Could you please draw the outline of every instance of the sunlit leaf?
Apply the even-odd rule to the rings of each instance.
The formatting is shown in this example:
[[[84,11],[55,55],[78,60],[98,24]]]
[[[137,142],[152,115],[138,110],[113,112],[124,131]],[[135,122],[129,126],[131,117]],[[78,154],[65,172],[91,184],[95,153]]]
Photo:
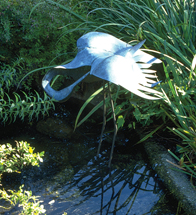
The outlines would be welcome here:
[[[122,127],[123,127],[123,126],[125,122],[123,115],[120,115],[119,117],[118,115],[117,124],[118,129]]]

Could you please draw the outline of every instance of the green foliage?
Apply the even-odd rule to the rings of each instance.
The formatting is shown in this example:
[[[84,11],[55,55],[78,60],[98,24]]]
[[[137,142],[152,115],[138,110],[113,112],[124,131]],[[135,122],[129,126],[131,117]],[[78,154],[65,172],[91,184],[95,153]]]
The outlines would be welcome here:
[[[51,4],[50,1],[40,0],[6,0],[0,2],[0,42],[1,46],[0,53],[0,117],[4,122],[9,121],[15,121],[17,117],[18,117],[24,120],[25,116],[28,116],[30,121],[34,116],[38,118],[39,114],[43,114],[48,113],[49,108],[54,107],[53,100],[44,95],[44,98],[39,94],[40,82],[41,77],[51,65],[57,64],[61,64],[66,61],[72,56],[79,33],[70,33],[60,41],[59,39],[62,33],[62,26],[71,23],[73,19],[68,11],[63,10],[58,4]],[[84,9],[82,5],[77,3],[77,1],[72,0],[72,1],[61,3],[68,8],[74,8],[76,12]],[[45,68],[40,71],[37,68]],[[69,28],[63,27],[64,31]],[[17,93],[15,92],[17,88]]]
[[[13,64],[7,65],[4,63],[3,62],[0,68],[0,93],[2,94],[7,91],[8,92],[12,89],[16,88],[18,86],[19,78],[20,74],[22,74],[21,63],[22,63],[22,59],[17,59],[17,60],[12,63]]]
[[[6,92],[2,95],[0,95],[0,117],[4,123],[9,120],[10,123],[15,121],[19,117],[22,121],[27,116],[30,122],[35,116],[38,120],[39,115],[42,114],[43,116],[48,113],[49,109],[53,107],[54,109],[54,105],[53,100],[51,100],[44,92],[44,98],[42,99],[36,91],[36,96],[29,96],[24,92],[22,92],[24,98],[20,98],[22,97],[18,94],[13,92],[14,98],[15,99],[11,99],[9,95]]]
[[[3,199],[7,201],[12,205],[10,206],[15,206],[18,204],[19,207],[22,207],[23,211],[19,214],[24,215],[29,215],[33,214],[37,215],[42,214],[46,212],[43,205],[41,205],[39,204],[43,201],[39,201],[38,196],[34,196],[32,195],[32,191],[27,191],[23,190],[23,186],[25,185],[21,185],[18,191],[8,190],[8,192],[7,192],[4,190],[0,190],[0,193],[2,197],[0,197],[0,199]],[[10,209],[8,208],[7,208],[0,206],[1,207],[5,209]],[[7,193],[9,192],[10,194]]]
[[[32,70],[50,65],[61,64],[72,56],[75,48],[75,44],[78,37],[76,33],[67,35],[63,40],[59,40],[62,33],[62,26],[73,21],[69,13],[54,5],[48,4],[48,2],[43,0],[42,1],[36,0],[6,0],[0,2],[0,41],[1,45],[0,54],[0,66],[10,65],[18,59],[22,59],[21,69],[20,71],[16,70],[16,79],[19,80],[30,71]],[[26,81],[22,83],[22,87],[26,90],[31,90],[34,85],[39,83],[38,79],[43,72],[30,75]],[[67,7],[71,7],[70,3],[64,3]]]
[[[98,95],[103,89],[103,87],[102,87],[99,89],[90,96],[85,102],[78,113],[77,117],[76,118],[74,130],[75,129],[78,127],[84,122],[97,110],[102,106],[103,106],[103,101],[96,105],[92,110],[93,111],[90,111],[79,123],[79,119],[86,106],[88,105],[90,101],[96,97],[96,95]]]
[[[165,115],[163,110],[159,108],[159,106],[156,101],[148,101],[142,102],[142,101],[136,105],[133,105],[135,108],[133,112],[133,114],[136,120],[142,124],[142,126],[147,126],[154,122],[153,121],[154,119],[158,119],[160,118],[164,119]]]
[[[124,122],[124,118],[122,114],[122,113],[126,112],[132,108],[129,104],[129,101],[121,102],[119,105],[116,101],[116,100],[119,96],[124,94],[124,93],[128,91],[124,90],[120,90],[119,91],[120,87],[117,88],[117,92],[116,90],[116,86],[113,84],[111,84],[113,87],[112,95],[111,96],[114,101],[114,113],[117,115],[115,116],[119,116],[119,119],[117,120],[117,124],[119,128],[123,126]],[[81,125],[84,122],[94,113],[98,110],[98,109],[103,107],[103,101],[99,102],[84,118],[79,121],[80,118],[85,108],[90,102],[92,99],[96,99],[96,96],[103,91],[103,87],[102,87],[99,89],[90,96],[85,102],[78,113],[75,123],[75,129]],[[108,112],[107,110],[107,121],[113,119],[112,112],[111,108]],[[106,107],[110,107],[110,99],[108,96],[105,100]],[[109,84],[105,84],[106,89],[108,85]]]
[[[195,116],[196,112],[195,87],[195,75],[191,70],[192,76],[191,81],[189,78],[190,76],[184,79],[180,76],[176,76],[173,80],[169,78],[169,71],[170,69],[174,71],[176,69],[173,64],[169,64],[169,66],[164,68],[165,70],[166,76],[171,93],[166,93],[164,89],[165,88],[164,84],[162,90],[164,94],[164,100],[167,105],[162,107],[162,108],[169,119],[174,123],[175,127],[169,127],[167,128],[182,139],[182,144],[177,146],[177,152],[180,153],[180,158],[177,159],[180,165],[184,172],[196,178],[195,168],[196,164],[196,120]],[[177,158],[172,152],[171,154],[176,158]],[[170,108],[168,110],[168,105]],[[170,96],[166,95],[170,94]]]
[[[179,163],[179,165],[177,165],[173,163],[170,164],[172,164],[177,167],[178,167],[178,169],[179,171],[189,175],[190,177],[191,175],[191,183],[193,178],[196,179],[195,164],[193,164],[193,163],[190,159],[190,155],[185,154],[185,155],[180,158],[175,155],[174,153],[169,150],[168,151]]]
[[[14,60],[15,57],[20,55],[20,57],[24,58],[27,65],[32,68],[39,67],[49,64],[52,59],[66,52],[73,48],[72,44],[75,43],[75,34],[61,42],[57,43],[58,39],[61,34],[61,30],[59,30],[63,24],[71,22],[70,15],[66,12],[58,7],[52,6],[46,3],[46,1],[30,0],[31,1],[22,0],[6,0],[0,3],[1,11],[1,16],[0,35],[2,47],[1,50],[1,55],[6,57],[6,61]]]
[[[117,125],[118,129],[122,127],[123,127],[125,121],[123,115],[119,115],[117,121]]]
[[[12,145],[8,143],[6,144],[0,145],[0,176],[5,172],[10,173],[14,172],[18,172],[18,174],[23,167],[31,164],[33,166],[39,166],[39,162],[43,162],[42,156],[43,157],[44,156],[44,152],[38,153],[33,153],[34,149],[26,142],[22,142],[24,141],[18,142],[16,140],[16,147],[12,147]]]
[[[53,107],[54,109],[54,104],[52,99],[50,99],[44,92],[44,96],[42,99],[41,96],[37,93],[39,92],[34,91],[34,93],[28,92],[29,96],[24,92],[20,90],[20,92],[18,89],[18,93],[14,92],[14,91],[18,85],[19,80],[18,79],[18,72],[19,74],[21,70],[20,67],[21,59],[15,61],[12,67],[8,65],[6,65],[2,66],[0,73],[0,118],[4,123],[8,121],[11,122],[15,121],[19,117],[22,121],[27,116],[30,122],[35,116],[38,120],[39,115],[42,114],[43,116],[48,113],[48,111]]]
[[[44,156],[44,152],[38,153],[33,153],[34,149],[33,147],[32,147],[26,142],[21,141],[19,142],[16,141],[16,147],[12,147],[12,145],[8,143],[6,144],[0,145],[0,180],[1,182],[1,177],[3,173],[10,173],[15,172],[20,173],[20,170],[25,166],[31,165],[34,166],[39,166],[39,162],[43,162],[42,156],[43,157]],[[1,207],[7,210],[11,209],[14,206],[18,205],[18,206],[23,208],[23,210],[20,214],[28,215],[35,214],[41,214],[45,212],[44,206],[39,204],[42,202],[38,200],[38,196],[32,196],[32,192],[30,191],[26,191],[22,189],[24,185],[21,185],[18,191],[8,190],[9,191],[1,190],[0,188],[0,199],[4,199],[10,203],[10,207],[6,208],[2,206],[0,206]]]

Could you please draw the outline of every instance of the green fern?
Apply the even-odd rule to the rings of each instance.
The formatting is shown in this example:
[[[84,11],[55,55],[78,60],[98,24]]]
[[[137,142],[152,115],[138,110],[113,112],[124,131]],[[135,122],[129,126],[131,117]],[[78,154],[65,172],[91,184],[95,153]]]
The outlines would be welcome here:
[[[10,123],[16,121],[17,118],[24,120],[25,117],[29,117],[28,118],[30,122],[34,117],[38,119],[39,115],[42,114],[43,116],[48,113],[49,109],[54,108],[55,108],[54,104],[54,100],[50,99],[44,92],[44,98],[42,99],[39,94],[35,91],[36,96],[29,96],[24,92],[22,91],[23,96],[20,95],[16,93],[13,93],[14,97],[14,99],[10,98],[10,96],[6,93],[0,95],[0,117],[4,123],[8,121],[8,119]],[[25,98],[20,98],[23,97]]]

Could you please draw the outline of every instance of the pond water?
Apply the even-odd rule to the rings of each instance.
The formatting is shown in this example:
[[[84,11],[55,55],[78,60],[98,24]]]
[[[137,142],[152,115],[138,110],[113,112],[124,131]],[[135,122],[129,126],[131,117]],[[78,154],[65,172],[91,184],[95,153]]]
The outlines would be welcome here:
[[[14,140],[20,141],[22,140],[26,141],[36,148],[36,151],[45,151],[44,161],[40,165],[40,167],[32,167],[24,168],[21,174],[8,174],[3,177],[2,183],[5,188],[17,189],[21,184],[25,184],[25,189],[32,190],[33,194],[39,196],[42,201],[47,215],[61,215],[65,212],[70,215],[112,214],[123,215],[128,214],[135,215],[154,214],[171,215],[176,214],[177,205],[170,198],[165,191],[161,181],[145,160],[145,155],[141,146],[131,146],[129,141],[120,134],[114,152],[111,169],[108,168],[109,155],[111,146],[110,141],[110,135],[105,135],[101,153],[98,159],[95,157],[99,140],[99,133],[92,135],[81,133],[74,133],[75,137],[68,140],[62,140],[51,138],[45,135],[41,134],[31,127],[30,129],[23,129],[21,133],[17,132],[12,136],[8,138],[1,138],[0,145],[8,142],[14,144]],[[19,214],[16,207],[9,211],[2,214]]]

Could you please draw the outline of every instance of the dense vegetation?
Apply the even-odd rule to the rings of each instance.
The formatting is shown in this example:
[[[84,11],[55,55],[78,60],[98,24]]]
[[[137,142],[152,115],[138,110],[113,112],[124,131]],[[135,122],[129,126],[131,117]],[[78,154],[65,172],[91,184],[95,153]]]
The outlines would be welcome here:
[[[0,31],[0,39],[1,43],[0,56],[0,65],[1,69],[0,80],[1,91],[0,95],[1,101],[0,114],[2,121],[14,121],[18,117],[23,120],[25,116],[28,116],[30,120],[40,114],[45,114],[50,108],[54,106],[53,102],[45,93],[44,97],[41,91],[41,78],[45,72],[45,67],[47,68],[64,62],[72,57],[75,44],[77,38],[78,38],[77,34],[72,34],[62,40],[59,39],[62,32],[59,28],[72,21],[70,14],[56,6],[49,5],[45,2],[35,1],[2,1],[0,5],[1,12],[0,16],[1,20]],[[31,74],[28,72],[38,70],[39,71]],[[28,73],[28,78],[26,78],[26,74]]]
[[[157,74],[162,81],[161,85],[156,88],[163,92],[163,98],[158,101],[147,101],[129,93],[123,89],[116,90],[113,86],[113,95],[115,99],[115,111],[119,119],[119,127],[126,126],[133,129],[138,122],[143,126],[151,126],[154,121],[161,118],[160,122],[151,134],[155,132],[159,127],[166,128],[182,139],[182,143],[175,148],[178,157],[173,154],[179,161],[179,167],[185,172],[195,179],[196,153],[196,119],[195,115],[196,105],[195,73],[196,57],[195,43],[196,39],[196,2],[189,0],[159,0],[155,1],[139,0],[98,0],[81,2],[75,1],[61,2],[49,0],[5,0],[0,3],[0,41],[1,45],[0,52],[0,117],[2,122],[12,122],[19,118],[23,121],[26,117],[31,120],[47,113],[50,108],[54,108],[54,103],[41,89],[41,78],[50,67],[69,61],[75,56],[75,47],[76,41],[82,34],[92,31],[102,31],[115,36],[129,43],[146,39],[145,50],[155,55],[163,61],[163,66],[156,68]],[[89,115],[78,123],[78,115],[76,126],[84,121]]]

